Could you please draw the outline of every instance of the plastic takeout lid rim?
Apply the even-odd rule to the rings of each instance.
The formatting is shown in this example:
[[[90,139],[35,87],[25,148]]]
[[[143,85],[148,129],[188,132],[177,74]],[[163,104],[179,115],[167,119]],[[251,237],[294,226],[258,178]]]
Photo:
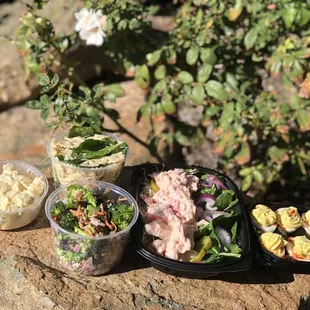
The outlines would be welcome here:
[[[77,181],[70,184],[64,185],[66,186],[61,186],[54,190],[48,198],[45,204],[45,212],[47,217],[50,222],[51,226],[55,226],[59,230],[66,234],[76,238],[88,240],[100,240],[111,239],[115,237],[120,236],[127,232],[129,232],[136,222],[138,218],[139,214],[139,209],[136,201],[131,194],[122,188],[116,185],[107,182],[99,181]],[[59,193],[64,190],[69,186],[74,184],[82,185],[95,184],[100,185],[113,191],[130,199],[134,205],[135,211],[134,217],[128,226],[124,229],[114,234],[102,236],[92,237],[84,236],[71,232],[70,232],[63,228],[59,225],[51,218],[49,210],[51,203],[52,198]]]

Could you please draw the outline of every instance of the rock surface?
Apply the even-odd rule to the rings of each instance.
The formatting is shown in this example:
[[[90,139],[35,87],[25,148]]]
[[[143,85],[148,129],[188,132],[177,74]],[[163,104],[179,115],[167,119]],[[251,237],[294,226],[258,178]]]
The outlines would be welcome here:
[[[42,210],[38,218],[31,224],[23,228],[13,231],[0,231],[0,242],[2,246],[0,256],[0,284],[3,289],[0,290],[0,309],[27,309],[32,310],[51,309],[55,310],[116,309],[156,309],[215,310],[219,309],[230,310],[286,310],[309,309],[310,303],[309,295],[310,275],[294,274],[289,270],[281,270],[256,267],[250,271],[221,275],[202,280],[181,278],[163,273],[151,267],[148,262],[140,257],[129,247],[120,265],[108,275],[95,277],[85,277],[67,271],[58,266],[55,260],[49,224]],[[125,189],[132,170],[127,167],[120,182]],[[50,170],[44,170],[48,175]]]

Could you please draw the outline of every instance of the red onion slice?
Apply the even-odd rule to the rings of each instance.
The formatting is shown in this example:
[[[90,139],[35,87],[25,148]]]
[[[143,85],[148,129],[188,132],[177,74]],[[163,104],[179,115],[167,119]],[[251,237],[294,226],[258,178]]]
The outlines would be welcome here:
[[[202,186],[207,187],[211,187],[213,183],[214,184],[218,187],[218,188],[223,190],[228,189],[218,178],[213,175],[209,175],[209,177],[203,181],[201,183]]]
[[[229,233],[226,230],[219,226],[216,226],[215,231],[222,244],[227,248],[228,248],[231,242],[231,237]]]
[[[204,194],[200,196],[197,201],[197,205],[201,205],[201,204],[205,203],[205,209],[210,210],[215,210],[218,208],[216,207],[212,207],[215,203],[216,197],[210,194]]]
[[[221,211],[216,211],[206,210],[208,211],[204,211],[203,214],[204,219],[208,220],[206,221],[211,221],[219,216],[228,214],[227,212]]]

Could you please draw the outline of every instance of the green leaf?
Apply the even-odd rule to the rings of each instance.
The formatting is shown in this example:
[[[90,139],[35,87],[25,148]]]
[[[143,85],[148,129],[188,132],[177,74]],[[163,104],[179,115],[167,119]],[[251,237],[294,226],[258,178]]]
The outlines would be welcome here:
[[[310,129],[310,116],[308,112],[304,110],[300,110],[297,112],[296,119],[301,131],[304,132],[309,131]]]
[[[164,115],[164,113],[163,106],[159,103],[155,104],[153,104],[152,107],[152,117],[153,119],[160,118]]]
[[[248,167],[244,168],[239,171],[239,175],[243,177],[245,177],[251,174],[252,172],[252,168]]]
[[[90,127],[84,127],[76,126],[72,126],[72,127],[69,132],[68,137],[71,138],[79,136],[82,137],[86,137],[93,136],[95,134],[94,130]]]
[[[234,192],[231,190],[222,190],[221,194],[216,198],[215,205],[213,206],[216,206],[218,210],[223,210],[229,207],[233,200],[232,200],[234,196]]]
[[[176,111],[176,107],[174,103],[173,103],[171,99],[167,98],[163,98],[161,102],[164,112],[169,115],[174,114]]]
[[[51,100],[49,96],[45,94],[40,97],[40,101],[41,101],[44,107],[48,107],[51,103]]]
[[[240,91],[238,89],[238,81],[234,75],[232,73],[228,72],[226,74],[226,82],[230,88],[231,89],[236,92]]]
[[[216,55],[213,49],[211,48],[201,48],[200,51],[200,59],[201,59],[203,63],[208,63],[206,64],[214,65],[216,63],[217,59]]]
[[[26,107],[30,109],[34,109],[38,110],[44,108],[44,104],[41,102],[37,100],[31,100],[33,101],[28,101],[25,105]]]
[[[161,80],[161,79],[165,78],[166,74],[166,69],[165,65],[161,65],[157,67],[154,73],[154,75],[157,80]]]
[[[142,105],[141,106],[139,109],[137,116],[137,122],[139,122],[141,118],[142,116],[142,118],[146,118],[149,114],[151,111],[151,104],[148,102],[147,102]]]
[[[175,133],[175,138],[177,142],[181,145],[186,146],[190,146],[192,144],[190,139],[186,133],[185,134],[183,130],[177,130]]]
[[[112,145],[116,142],[109,137],[106,138],[102,140],[92,139],[88,139],[82,142],[75,148],[74,149],[72,153],[73,156],[76,156],[82,153],[89,152],[94,152],[100,150],[104,148]]]
[[[165,57],[167,61],[168,64],[175,64],[177,59],[177,55],[175,50],[171,47],[166,50],[165,51]]]
[[[147,89],[149,85],[150,80],[150,76],[148,68],[145,64],[141,66],[137,66],[136,69],[135,76],[135,80],[139,86],[143,89]]]
[[[242,186],[242,191],[246,191],[251,187],[252,183],[252,175],[248,175],[243,179]]]
[[[140,25],[140,21],[138,19],[134,18],[129,22],[129,27],[131,30],[138,29]]]
[[[237,234],[238,222],[236,221],[233,225],[231,229],[231,239],[233,243],[236,239],[237,238]],[[230,250],[232,251],[231,247]]]
[[[103,140],[88,139],[84,141],[77,147],[73,150],[72,155],[76,159],[73,159],[71,163],[77,164],[77,165],[86,160],[101,158],[105,156],[120,152],[127,152],[128,146],[124,143],[117,143],[112,138],[106,138]]]
[[[59,78],[58,74],[55,73],[53,78],[52,79],[50,83],[52,88],[56,86],[59,82]]]
[[[117,25],[117,29],[120,30],[126,30],[128,24],[126,20],[120,20],[120,21]]]
[[[47,86],[43,86],[40,91],[40,94],[48,93],[51,89],[51,86],[49,85],[45,85]]]
[[[220,118],[220,123],[223,127],[227,127],[227,125],[229,125],[234,120],[235,116],[235,106],[234,102],[229,102],[224,105],[223,111]]]
[[[119,97],[120,97],[124,96],[125,92],[121,85],[119,84],[113,84],[109,86],[108,85],[107,91],[108,93],[112,93],[116,98]]]
[[[301,7],[298,11],[298,13],[295,22],[301,27],[307,25],[310,20],[310,11],[305,8]]]
[[[217,114],[221,109],[219,106],[214,106],[206,108],[206,115],[211,116],[213,116]]]
[[[251,157],[250,147],[249,146],[246,142],[242,144],[240,149],[238,153],[236,154],[235,159],[237,163],[237,164],[241,166],[246,164],[250,161]]]
[[[55,121],[56,122],[52,122],[45,124],[45,126],[43,127],[47,128],[51,128],[55,126],[58,126],[59,124],[59,123]]]
[[[202,83],[206,82],[209,78],[212,72],[213,68],[213,66],[207,63],[205,63],[199,68],[197,78],[198,82]]]
[[[236,244],[230,244],[230,252],[234,254],[238,254],[242,252],[242,249]]]
[[[103,83],[99,83],[99,84],[94,85],[92,89],[92,90],[94,93],[94,97],[97,98],[102,96],[103,94],[104,85]],[[85,99],[88,97],[87,91],[85,88],[81,88],[79,89],[83,92]]]
[[[195,41],[200,47],[204,45],[206,41],[207,39],[208,41],[208,34],[207,30],[203,30],[205,31],[200,31],[196,38],[195,37]],[[201,11],[203,15],[204,14],[202,10],[201,9],[198,11],[198,15]],[[197,17],[196,20],[197,22]]]
[[[293,24],[296,17],[297,13],[298,12],[296,8],[292,7],[288,7],[282,11],[282,17],[284,22],[287,29],[290,29]]]
[[[251,49],[254,46],[257,39],[258,38],[259,30],[257,27],[253,27],[247,32],[244,38],[244,43],[247,49]]]
[[[264,178],[261,172],[257,170],[254,170],[252,174],[253,178],[253,179],[259,183],[263,183],[264,179]]]
[[[278,146],[272,145],[268,150],[268,154],[269,156],[272,160],[273,161],[277,163],[281,163],[288,160],[289,158],[288,154],[288,150],[281,148],[276,147]]]
[[[229,98],[228,94],[221,83],[215,80],[211,80],[209,81],[208,81],[205,87],[208,95],[211,97],[221,101],[225,101]]]
[[[192,91],[192,95],[193,101],[196,105],[200,105],[203,102],[205,95],[204,89],[202,85],[195,85]]]
[[[154,86],[153,90],[160,91],[162,92],[165,91],[167,87],[167,83],[165,79],[158,81]]]
[[[154,66],[159,60],[161,56],[162,51],[160,50],[158,50],[152,53],[147,54],[146,57],[148,62],[146,63],[150,66]]]
[[[186,84],[192,83],[194,81],[193,76],[189,73],[185,71],[181,71],[178,75],[178,78],[181,83]]]
[[[49,79],[48,75],[40,73],[36,75],[36,80],[38,81],[39,85],[44,86],[48,85],[50,82],[50,77]]]
[[[193,65],[197,62],[199,55],[199,48],[197,47],[192,47],[187,51],[186,56],[186,60],[187,64],[192,66]]]
[[[50,113],[50,107],[44,107],[41,111],[40,115],[41,119],[46,120],[48,117]]]

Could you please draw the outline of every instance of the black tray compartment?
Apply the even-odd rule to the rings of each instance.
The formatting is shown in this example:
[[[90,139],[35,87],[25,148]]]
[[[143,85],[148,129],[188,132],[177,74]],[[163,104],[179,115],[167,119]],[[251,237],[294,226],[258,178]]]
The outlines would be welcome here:
[[[151,265],[155,268],[166,273],[189,278],[205,278],[219,274],[226,273],[244,271],[252,268],[252,255],[248,221],[241,192],[233,181],[229,178],[221,173],[211,169],[197,166],[191,166],[190,168],[198,169],[206,173],[214,174],[222,179],[227,187],[235,192],[235,195],[239,202],[235,207],[237,213],[241,216],[239,228],[238,243],[242,249],[241,258],[237,259],[228,258],[220,262],[209,264],[198,264],[178,261],[164,257],[147,248],[142,242],[142,238],[144,230],[144,225],[141,215],[131,232],[133,245],[139,254],[151,262]],[[170,169],[161,164],[143,164],[135,167],[129,187],[129,191],[139,204],[141,201],[140,195],[143,188],[143,181],[152,173]]]
[[[298,261],[293,258],[287,255],[282,258],[280,258],[275,255],[262,247],[258,239],[259,235],[256,228],[252,223],[250,219],[250,212],[259,204],[265,205],[274,211],[280,208],[285,208],[293,205],[289,204],[277,202],[256,201],[248,207],[248,219],[250,223],[250,230],[254,237],[253,248],[253,252],[255,253],[255,257],[258,264],[263,266],[278,267],[283,267],[298,273],[310,273],[310,262],[306,262]],[[305,235],[304,229],[302,227],[298,229],[293,233],[287,235],[290,237],[301,235]],[[294,205],[297,209],[300,215],[303,213],[308,211],[309,209],[299,205]],[[277,229],[275,232],[281,234]]]

